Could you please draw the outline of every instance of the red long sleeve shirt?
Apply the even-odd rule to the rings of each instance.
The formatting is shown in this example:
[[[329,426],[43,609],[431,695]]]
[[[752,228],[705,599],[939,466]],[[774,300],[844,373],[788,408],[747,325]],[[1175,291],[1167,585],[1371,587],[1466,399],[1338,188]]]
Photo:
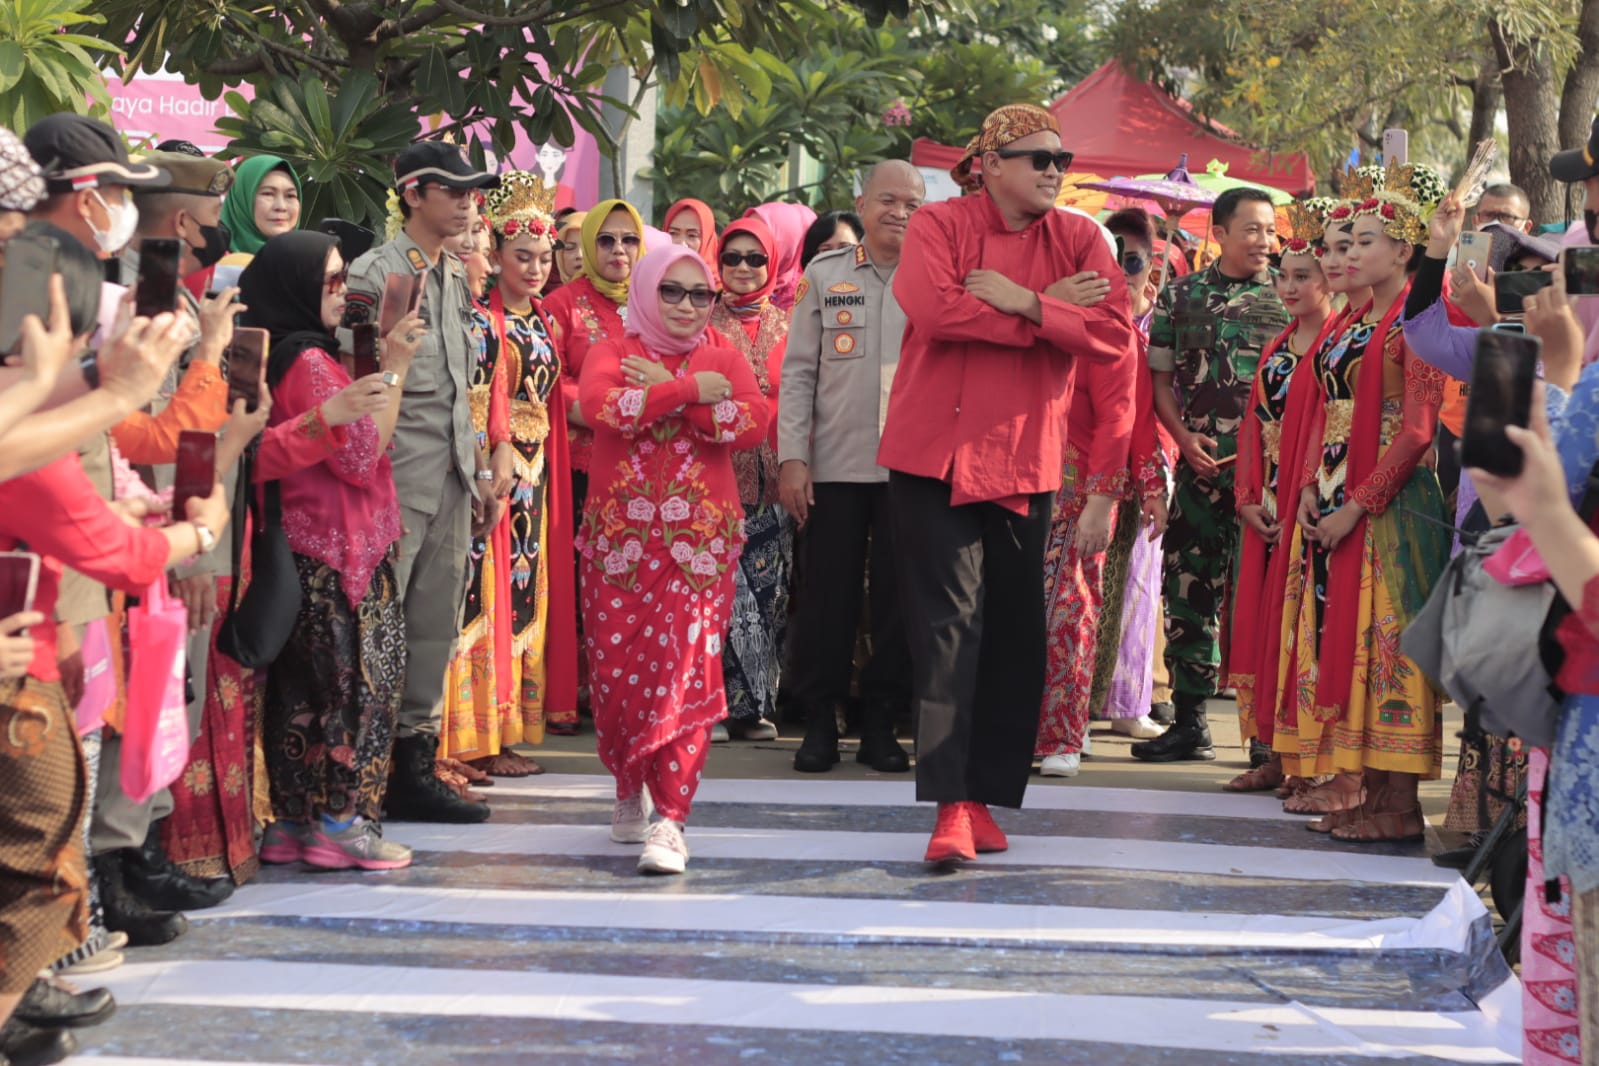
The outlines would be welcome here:
[[[877,461],[888,469],[950,481],[954,505],[990,500],[1025,514],[1028,495],[1060,489],[1076,358],[1114,363],[1132,347],[1134,333],[1124,275],[1092,219],[1054,210],[1020,230],[1011,231],[987,192],[921,208],[911,217],[893,291],[908,320]],[[964,279],[975,269],[993,270],[1040,295],[1042,324],[998,310],[969,293]],[[1111,281],[1109,297],[1095,307],[1082,308],[1042,294],[1050,284],[1088,269]]]
[[[47,620],[29,630],[36,647],[29,675],[43,682],[59,681],[56,647],[55,605],[63,564],[99,583],[130,593],[141,593],[164,574],[170,553],[168,541],[159,529],[129,526],[106,504],[84,472],[76,454],[70,454],[26,475],[0,482],[0,551],[25,550],[40,554],[42,564],[34,606]]]

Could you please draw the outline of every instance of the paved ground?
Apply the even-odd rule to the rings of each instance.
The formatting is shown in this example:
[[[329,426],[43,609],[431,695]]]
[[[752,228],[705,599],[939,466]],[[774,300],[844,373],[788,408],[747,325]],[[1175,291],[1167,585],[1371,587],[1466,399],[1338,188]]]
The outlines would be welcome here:
[[[1437,1062],[1516,1062],[1519,990],[1492,947],[1491,920],[1474,892],[1427,861],[1423,845],[1353,846],[1308,833],[1270,797],[1223,795],[1216,786],[1244,765],[1240,755],[1205,764],[1146,768],[1129,760],[1125,740],[1096,731],[1094,756],[1076,780],[1039,784],[1022,812],[999,812],[1012,846],[953,875],[931,875],[919,861],[931,818],[906,776],[874,775],[849,759],[831,775],[805,777],[788,769],[796,741],[717,746],[687,835],[695,855],[686,878],[642,879],[633,871],[637,849],[608,841],[611,790],[584,737],[552,743],[538,753],[549,774],[494,785],[494,818],[479,827],[389,825],[387,834],[417,850],[415,866],[387,875],[314,873],[301,867],[274,867],[170,946],[136,953],[108,979],[122,1007],[110,1024],[82,1033],[87,1054],[103,1066],[179,1063],[337,1064],[684,1063],[1047,1063],[1328,1066],[1377,1058]],[[1218,707],[1217,730],[1236,744],[1236,727]],[[1441,812],[1443,787],[1432,785],[1427,803]]]

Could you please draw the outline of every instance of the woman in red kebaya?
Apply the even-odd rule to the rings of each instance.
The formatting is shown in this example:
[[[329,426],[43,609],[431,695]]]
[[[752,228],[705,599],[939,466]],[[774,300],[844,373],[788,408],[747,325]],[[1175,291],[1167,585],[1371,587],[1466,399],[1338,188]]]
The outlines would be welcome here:
[[[731,454],[767,437],[767,404],[743,355],[706,342],[714,293],[709,266],[690,249],[672,244],[643,258],[636,272],[626,339],[599,343],[585,361],[580,387],[581,409],[595,430],[591,488],[577,540],[581,559],[581,600],[598,754],[617,781],[612,840],[645,844],[638,866],[641,873],[682,873],[689,855],[682,833],[705,760],[712,726],[727,715],[720,654],[734,599],[734,573],[743,543],[743,515]],[[647,806],[652,798],[660,819],[651,825]]]

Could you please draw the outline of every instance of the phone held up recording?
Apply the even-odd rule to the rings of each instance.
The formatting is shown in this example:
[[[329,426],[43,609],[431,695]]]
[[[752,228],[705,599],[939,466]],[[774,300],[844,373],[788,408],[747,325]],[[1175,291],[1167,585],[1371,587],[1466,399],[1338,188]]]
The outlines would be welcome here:
[[[191,498],[208,498],[211,494],[217,481],[216,460],[217,436],[214,432],[185,430],[180,434],[174,484],[171,517],[175,523],[188,520],[187,503]]]
[[[1514,477],[1521,472],[1524,457],[1519,447],[1511,442],[1504,428],[1509,425],[1526,427],[1530,421],[1532,400],[1542,342],[1534,335],[1485,328],[1477,333],[1472,378],[1460,450],[1461,464],[1504,477]]]

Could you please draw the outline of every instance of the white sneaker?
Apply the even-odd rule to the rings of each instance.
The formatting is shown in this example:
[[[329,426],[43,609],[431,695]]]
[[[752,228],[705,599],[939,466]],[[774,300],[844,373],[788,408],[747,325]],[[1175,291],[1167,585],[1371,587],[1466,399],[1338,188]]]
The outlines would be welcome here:
[[[618,799],[615,803],[610,838],[615,844],[638,844],[644,842],[650,829],[650,817],[653,806],[648,794],[648,789],[644,788],[636,795],[627,799]]]
[[[1074,777],[1078,775],[1080,768],[1080,753],[1068,753],[1048,756],[1043,759],[1041,769],[1041,776],[1060,777]]]
[[[728,719],[721,726],[729,735],[745,741],[774,741],[779,739],[779,731],[775,724],[762,718],[750,720]]]
[[[675,875],[684,873],[689,854],[680,823],[669,819],[664,819],[651,826],[644,841],[645,845],[639,859],[637,868],[639,873]]]
[[[1120,718],[1111,720],[1112,732],[1140,740],[1150,739],[1163,735],[1166,731],[1167,727],[1157,722],[1147,714],[1134,718]]]
[[[1088,757],[1092,755],[1093,744],[1091,732],[1087,729],[1085,729],[1082,739],[1080,751],[1081,756]]]
[[[710,742],[714,744],[726,743],[730,741],[730,735],[726,725],[722,722],[717,722],[711,727]]]

